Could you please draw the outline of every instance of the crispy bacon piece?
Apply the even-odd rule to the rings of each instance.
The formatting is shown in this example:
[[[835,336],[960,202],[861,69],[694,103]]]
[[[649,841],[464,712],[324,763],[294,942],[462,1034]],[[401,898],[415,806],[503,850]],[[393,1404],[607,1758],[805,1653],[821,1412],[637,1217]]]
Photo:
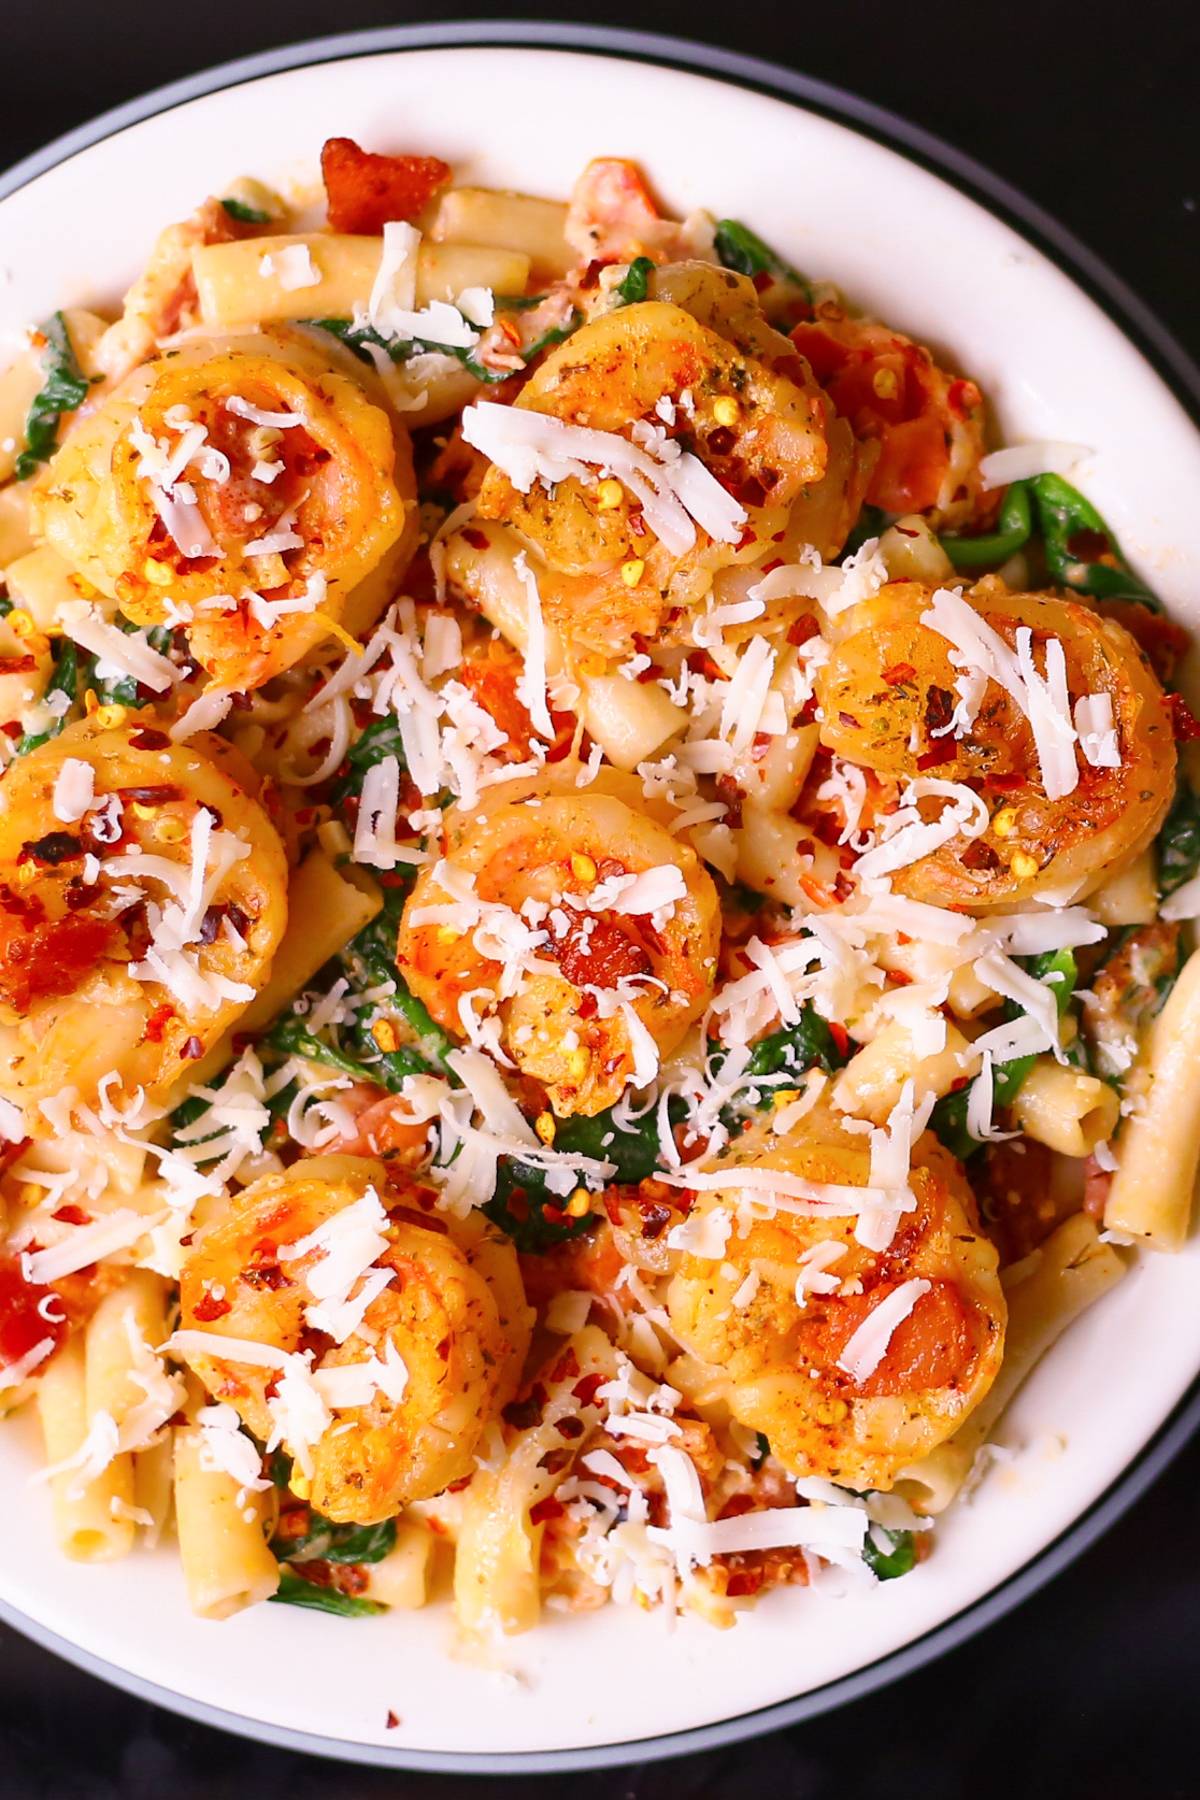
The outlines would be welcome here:
[[[72,994],[117,937],[117,923],[82,914],[69,914],[56,921],[37,924],[30,930],[12,929],[14,921],[0,914],[0,1001],[23,1015],[36,998]]]
[[[322,174],[327,196],[329,226],[334,232],[370,235],[379,233],[387,221],[412,221],[451,177],[451,167],[439,158],[409,155],[381,155],[365,151],[352,139],[339,137],[326,140],[321,153]]]
[[[650,972],[652,965],[646,949],[632,938],[614,919],[604,914],[577,914],[569,911],[570,927],[562,936],[546,947],[556,957],[565,978],[578,988],[590,983],[602,987],[613,987],[621,977],[644,976]]]

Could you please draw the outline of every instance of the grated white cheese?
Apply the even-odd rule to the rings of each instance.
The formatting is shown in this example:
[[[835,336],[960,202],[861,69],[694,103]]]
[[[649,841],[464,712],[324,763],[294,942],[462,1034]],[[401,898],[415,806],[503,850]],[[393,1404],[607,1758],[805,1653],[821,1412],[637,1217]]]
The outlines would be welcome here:
[[[1074,723],[1081,750],[1087,763],[1094,767],[1118,767],[1122,764],[1111,694],[1102,692],[1082,696],[1075,702]]]
[[[55,817],[66,824],[81,820],[93,805],[95,772],[91,764],[78,758],[67,757],[61,766],[53,788],[52,806]]]
[[[160,1213],[149,1215],[126,1208],[121,1208],[85,1224],[69,1226],[59,1242],[47,1248],[23,1253],[22,1259],[29,1280],[40,1285],[47,1285],[133,1245],[164,1216]]]
[[[159,694],[183,680],[182,670],[151,647],[144,631],[125,632],[106,622],[98,611],[86,602],[65,602],[59,609],[59,620],[68,636],[97,657],[96,672],[102,679],[113,680],[129,677]]]
[[[394,1271],[372,1267],[387,1245],[387,1215],[373,1187],[358,1200],[330,1216],[312,1232],[297,1241],[278,1247],[279,1262],[293,1262],[316,1254],[318,1260],[304,1272],[304,1282],[315,1302],[305,1307],[306,1320],[313,1328],[329,1333],[340,1345],[358,1328],[369,1305],[393,1279]]]
[[[859,1383],[869,1379],[883,1361],[895,1330],[912,1312],[923,1295],[931,1291],[932,1283],[924,1278],[912,1278],[900,1284],[875,1306],[845,1344],[838,1358],[838,1367]]]
[[[322,276],[314,264],[308,244],[300,243],[286,246],[281,250],[262,256],[259,263],[259,273],[264,278],[274,278],[283,291],[294,291],[320,284]]]
[[[1079,462],[1093,454],[1089,447],[1068,442],[1036,441],[1025,444],[1010,446],[988,454],[980,460],[979,469],[984,491],[1047,473],[1066,475]]]
[[[650,528],[672,556],[683,556],[695,543],[694,519],[717,541],[736,543],[747,516],[699,460],[688,452],[664,463],[616,433],[578,426],[533,411],[481,401],[465,409],[461,422],[464,440],[490,458],[521,492],[528,493],[537,478],[551,485],[572,477],[587,482],[592,466],[614,473],[641,504]]]

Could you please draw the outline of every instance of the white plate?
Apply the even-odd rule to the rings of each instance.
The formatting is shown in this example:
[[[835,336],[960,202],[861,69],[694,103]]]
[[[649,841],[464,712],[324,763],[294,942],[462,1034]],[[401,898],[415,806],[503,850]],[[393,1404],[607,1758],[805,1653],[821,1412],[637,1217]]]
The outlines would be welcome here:
[[[834,278],[862,304],[952,356],[984,385],[1008,440],[1059,438],[1095,448],[1077,476],[1174,612],[1200,628],[1200,440],[1173,395],[1108,316],[1030,243],[942,179],[873,140],[802,107],[685,72],[594,55],[504,48],[410,49],[329,63],[330,47],[315,46],[210,76],[139,104],[140,122],[102,121],[65,146],[75,151],[0,201],[0,329],[7,337],[62,303],[115,299],[143,260],[156,229],[245,171],[276,181],[313,174],[323,138],[348,133],[371,147],[434,151],[469,181],[563,195],[589,156],[616,151],[639,159],[673,212],[702,206],[746,220],[804,269]],[[0,1592],[6,1617],[110,1678],[232,1728],[353,1757],[412,1765],[516,1767],[621,1759],[621,1743],[702,1729],[806,1695],[788,1714],[731,1723],[706,1736],[732,1736],[846,1698],[848,1676],[860,1690],[929,1652],[930,1636],[990,1594],[1029,1587],[1014,1576],[1095,1508],[1177,1408],[1200,1366],[1200,1243],[1175,1258],[1146,1259],[1037,1371],[1000,1434],[1018,1453],[937,1529],[937,1554],[907,1579],[841,1601],[796,1590],[775,1594],[728,1632],[612,1607],[583,1618],[548,1617],[544,1628],[510,1643],[491,1672],[456,1657],[447,1607],[355,1625],[269,1606],[216,1626],[191,1619],[170,1550],[103,1569],[65,1564],[52,1545],[44,1492],[27,1485],[35,1457],[28,1427],[0,1432],[0,1486],[8,1504]],[[312,64],[247,81],[300,55]]]

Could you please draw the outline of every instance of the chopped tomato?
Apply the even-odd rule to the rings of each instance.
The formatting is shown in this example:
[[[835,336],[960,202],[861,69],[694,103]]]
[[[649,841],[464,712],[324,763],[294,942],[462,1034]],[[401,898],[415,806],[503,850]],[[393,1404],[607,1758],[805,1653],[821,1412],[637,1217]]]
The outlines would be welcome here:
[[[46,1338],[51,1338],[57,1346],[67,1329],[65,1314],[53,1290],[25,1280],[18,1257],[0,1257],[0,1368],[10,1366],[18,1362]],[[45,1311],[38,1311],[45,1302]]]
[[[958,380],[951,383],[924,348],[885,327],[839,316],[798,323],[790,335],[839,412],[850,423],[858,437],[877,441],[881,450],[867,489],[866,501],[894,514],[925,510],[937,505],[950,463],[948,431],[978,417],[982,397],[973,382]]]
[[[380,155],[364,151],[351,138],[327,139],[321,153],[322,174],[327,195],[329,227],[335,232],[370,235],[378,234],[387,221],[412,221],[451,177],[451,167],[439,158],[410,155]]]

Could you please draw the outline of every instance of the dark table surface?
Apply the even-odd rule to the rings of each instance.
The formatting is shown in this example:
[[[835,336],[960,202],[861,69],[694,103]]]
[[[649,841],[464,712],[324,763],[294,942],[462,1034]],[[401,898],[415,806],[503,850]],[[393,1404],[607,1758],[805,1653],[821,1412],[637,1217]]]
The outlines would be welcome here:
[[[675,1800],[762,1792],[798,1800],[954,1799],[966,1793],[1075,1800],[1193,1800],[1200,1792],[1195,1693],[1200,1677],[1200,1564],[1197,1506],[1200,1442],[1194,1442],[1130,1514],[1051,1586],[953,1655],[870,1698],[758,1743],[671,1763],[556,1778],[519,1778],[543,1800]],[[611,5],[586,21],[679,33],[774,59],[854,90],[913,119],[994,168],[1056,215],[1139,291],[1194,355],[1200,354],[1198,220],[1200,177],[1193,81],[1200,58],[1200,12],[1186,0],[1147,0],[1108,15],[1087,0],[1043,0],[1037,9],[989,0],[908,8],[872,0],[814,9],[763,4],[719,10],[707,0]],[[361,1771],[244,1743],[116,1693],[0,1627],[0,1800],[368,1800],[396,1793],[444,1800],[479,1787],[469,1779]],[[7,162],[101,110],[165,81],[277,43],[420,16],[385,0],[207,0],[198,8],[165,8],[159,0],[118,0],[111,6],[8,0],[0,31],[7,77],[0,106],[0,161]],[[504,18],[512,11],[480,2],[462,16]],[[297,1669],[319,1700],[320,1670]]]

